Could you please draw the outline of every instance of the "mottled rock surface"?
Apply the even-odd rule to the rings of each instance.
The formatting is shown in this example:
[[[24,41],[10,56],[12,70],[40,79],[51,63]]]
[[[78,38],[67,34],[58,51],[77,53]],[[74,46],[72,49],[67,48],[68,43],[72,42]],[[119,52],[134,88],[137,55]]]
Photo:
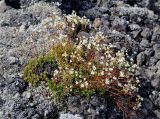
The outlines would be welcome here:
[[[160,0],[102,0],[101,2],[97,2],[94,0],[5,0],[1,0],[0,3],[0,95],[0,118],[5,119],[11,118],[12,119],[54,119],[58,118],[58,111],[51,98],[50,93],[46,88],[45,83],[37,87],[33,87],[22,79],[21,72],[24,66],[32,55],[33,50],[41,48],[41,44],[43,40],[42,34],[33,36],[33,31],[37,31],[41,29],[43,19],[55,13],[61,16],[61,13],[70,13],[73,9],[81,16],[85,15],[85,16],[93,21],[97,19],[94,24],[100,23],[101,25],[95,26],[97,31],[101,31],[108,36],[107,42],[115,44],[118,50],[128,50],[128,58],[133,58],[135,63],[140,67],[136,74],[141,81],[141,85],[139,93],[144,99],[140,108],[137,113],[137,119],[160,119],[160,19]],[[117,119],[122,118],[119,113],[113,110],[108,115],[107,108],[107,104],[102,100],[100,101],[99,97],[94,97],[88,102],[78,97],[69,97],[67,98],[70,113],[79,115],[83,118],[90,119],[96,118],[97,119],[111,119],[109,118]],[[79,117],[68,114],[62,114],[59,119],[81,119]],[[36,40],[30,41],[31,36]],[[49,34],[55,31],[47,31]],[[89,36],[89,33],[85,34]],[[32,42],[34,45],[30,45]]]

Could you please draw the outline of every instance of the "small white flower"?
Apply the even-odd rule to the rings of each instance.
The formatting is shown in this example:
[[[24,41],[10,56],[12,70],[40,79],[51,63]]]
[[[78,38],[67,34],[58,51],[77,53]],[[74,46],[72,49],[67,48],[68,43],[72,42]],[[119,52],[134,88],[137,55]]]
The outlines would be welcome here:
[[[62,54],[63,57],[67,57],[68,56],[66,52]]]
[[[85,82],[85,86],[87,87],[88,86],[88,82],[86,80]]]
[[[91,73],[93,75],[96,73],[92,70]]]
[[[109,66],[109,63],[107,62],[104,64],[107,66]]]
[[[79,82],[78,81],[75,82],[78,86]]]
[[[99,74],[104,75],[104,71],[103,71]]]
[[[105,84],[108,85],[110,84],[109,79],[106,78],[105,80]]]
[[[116,80],[117,79],[114,75],[113,79]]]
[[[73,68],[72,70],[71,68],[69,71],[69,74],[73,74],[74,72]]]
[[[130,89],[135,90],[137,88],[135,86],[131,86]]]
[[[87,46],[88,49],[91,49],[91,45],[90,42]]]
[[[58,75],[59,71],[57,70],[54,71],[54,76]]]
[[[89,67],[92,63],[90,62],[88,62]]]
[[[83,88],[84,88],[84,84],[81,84],[80,87]]]
[[[111,74],[109,71],[108,75],[110,76]]]
[[[120,77],[124,77],[124,72],[120,71]]]
[[[103,59],[106,57],[102,56],[100,58],[101,60],[105,60]]]
[[[92,67],[94,71],[96,70],[96,66],[94,64]]]
[[[141,82],[137,79],[136,82],[139,83]]]
[[[113,71],[113,68],[109,68],[109,71]]]
[[[62,43],[63,48],[65,45],[66,47],[66,43]]]
[[[88,42],[87,39],[84,39],[82,43],[84,45]]]
[[[79,45],[78,44],[77,49],[81,49],[81,45]]]
[[[118,86],[121,87],[122,87],[122,84],[118,82]]]
[[[103,60],[102,62],[101,60],[100,64],[104,64]]]
[[[111,58],[112,57],[109,53],[108,56],[108,58]]]

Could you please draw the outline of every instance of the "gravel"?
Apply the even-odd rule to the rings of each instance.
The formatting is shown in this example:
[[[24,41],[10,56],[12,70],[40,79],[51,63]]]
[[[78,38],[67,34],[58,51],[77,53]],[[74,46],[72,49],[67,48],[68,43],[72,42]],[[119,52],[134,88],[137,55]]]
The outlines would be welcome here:
[[[160,39],[160,0],[121,0],[123,1],[115,0],[103,0],[99,3],[97,3],[93,0],[72,0],[63,1],[65,0],[5,0],[1,0],[0,3],[0,61],[0,94],[0,119],[7,119],[9,118],[14,119],[57,119],[59,114],[61,119],[84,119],[82,118],[91,119],[115,119],[122,118],[120,113],[112,108],[110,109],[107,102],[101,97],[97,96],[93,96],[91,100],[86,100],[80,97],[73,96],[69,96],[66,101],[68,105],[69,113],[66,114],[59,112],[52,100],[49,92],[44,83],[37,87],[33,87],[22,79],[21,74],[23,67],[31,56],[31,53],[34,49],[28,45],[30,42],[30,38],[34,30],[38,30],[42,28],[42,20],[54,13],[55,13],[61,16],[61,13],[69,14],[73,10],[77,11],[80,16],[84,15],[92,21],[96,19],[100,21],[101,25],[96,30],[102,32],[108,36],[107,41],[116,45],[118,50],[124,50],[128,49],[129,58],[133,58],[135,63],[139,66],[139,71],[137,71],[137,75],[141,82],[139,93],[144,99],[142,103],[142,106],[137,113],[136,119],[160,119]],[[33,37],[37,49],[41,48],[41,42],[44,37],[40,34]],[[85,35],[89,36],[89,33],[82,33]],[[54,31],[46,31],[51,34]]]

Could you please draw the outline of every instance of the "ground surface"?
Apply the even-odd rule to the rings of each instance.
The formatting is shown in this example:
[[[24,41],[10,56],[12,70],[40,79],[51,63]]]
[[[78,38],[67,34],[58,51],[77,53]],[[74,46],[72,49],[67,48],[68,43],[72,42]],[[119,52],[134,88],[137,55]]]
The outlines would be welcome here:
[[[37,49],[42,47],[38,44],[41,44],[43,37],[37,36],[32,36],[37,40],[30,41],[30,36],[32,35],[33,31],[41,29],[41,21],[51,14],[55,13],[61,16],[62,12],[67,14],[74,10],[81,16],[85,15],[89,19],[94,21],[95,18],[100,18],[101,22],[99,31],[104,32],[108,37],[108,41],[116,45],[118,49],[129,49],[129,56],[133,58],[140,69],[135,74],[140,78],[141,82],[140,95],[144,98],[141,109],[137,113],[137,119],[160,119],[160,18],[160,0],[102,0],[101,2],[94,0],[21,0],[6,0],[7,5],[1,0],[0,3],[0,119],[56,119],[58,114],[56,106],[54,106],[49,93],[44,84],[37,87],[33,87],[25,82],[21,77],[21,71],[28,60],[34,47],[35,45]],[[79,114],[87,119],[117,119],[122,118],[113,111],[108,115],[107,106],[104,100],[94,96],[91,101],[87,102],[79,97],[69,97],[68,100],[69,110],[74,114]],[[61,115],[60,118],[66,119],[67,117],[79,119],[81,117],[70,115]],[[95,26],[98,22],[94,22]],[[33,46],[29,45],[32,42]]]

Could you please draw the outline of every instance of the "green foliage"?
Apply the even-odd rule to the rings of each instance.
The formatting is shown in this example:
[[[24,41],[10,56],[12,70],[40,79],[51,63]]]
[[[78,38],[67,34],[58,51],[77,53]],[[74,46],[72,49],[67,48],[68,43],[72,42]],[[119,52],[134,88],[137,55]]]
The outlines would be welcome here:
[[[23,76],[24,80],[25,80],[30,83],[34,85],[35,85],[41,81],[45,81],[49,79],[49,75],[53,75],[54,74],[50,74],[47,70],[48,69],[44,69],[44,65],[47,64],[49,65],[48,68],[52,68],[53,71],[56,67],[57,69],[57,66],[53,53],[49,52],[51,53],[48,53],[48,54],[44,56],[40,56],[37,58],[31,59],[24,69]],[[41,70],[43,71],[38,71]]]

